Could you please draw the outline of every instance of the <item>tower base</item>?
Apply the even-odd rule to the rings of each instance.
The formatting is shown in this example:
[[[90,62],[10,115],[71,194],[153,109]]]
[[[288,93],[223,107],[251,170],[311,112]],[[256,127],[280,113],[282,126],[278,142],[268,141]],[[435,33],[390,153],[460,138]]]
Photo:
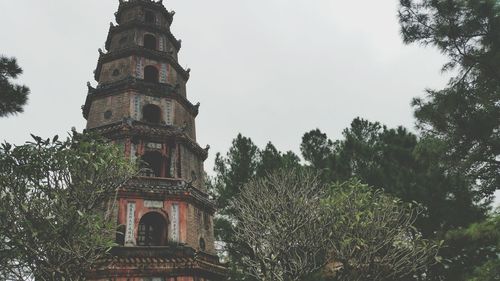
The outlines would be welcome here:
[[[116,247],[112,249],[110,258],[104,261],[101,266],[89,273],[87,280],[94,281],[199,281],[220,281],[225,280],[227,269],[218,261],[218,257],[183,246],[168,246],[164,247]]]

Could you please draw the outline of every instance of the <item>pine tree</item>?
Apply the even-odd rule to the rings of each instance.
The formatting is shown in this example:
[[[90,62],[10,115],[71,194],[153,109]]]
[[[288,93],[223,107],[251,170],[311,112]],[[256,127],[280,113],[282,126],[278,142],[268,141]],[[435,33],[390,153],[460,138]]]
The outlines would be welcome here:
[[[416,98],[413,103],[418,124],[423,133],[438,138],[447,144],[447,156],[449,170],[468,176],[471,180],[479,182],[481,196],[485,198],[491,197],[495,191],[500,188],[500,38],[500,2],[496,0],[400,0],[399,16],[402,34],[405,44],[416,43],[435,47],[449,58],[448,62],[444,65],[443,70],[450,70],[454,75],[450,80],[446,88],[439,90],[427,90],[426,98]]]
[[[26,103],[28,99],[28,95],[30,91],[28,87],[22,85],[12,84],[10,79],[15,79],[22,74],[22,69],[18,66],[16,58],[8,58],[4,56],[0,56],[0,117],[4,117],[15,114],[23,112],[23,107]]]

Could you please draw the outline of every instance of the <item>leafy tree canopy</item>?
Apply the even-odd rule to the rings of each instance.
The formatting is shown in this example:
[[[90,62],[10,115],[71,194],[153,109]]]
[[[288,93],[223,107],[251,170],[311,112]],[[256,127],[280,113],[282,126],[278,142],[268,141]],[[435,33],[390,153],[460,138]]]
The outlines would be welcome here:
[[[354,177],[371,186],[381,186],[387,192],[407,202],[417,202],[425,207],[424,215],[416,222],[419,229],[427,238],[456,227],[465,226],[484,217],[485,208],[478,203],[479,199],[471,189],[472,183],[461,175],[448,173],[442,164],[442,156],[446,145],[439,139],[428,137],[420,139],[402,127],[389,129],[377,122],[371,122],[357,117],[343,133],[343,139],[335,141],[330,140],[327,135],[316,129],[304,135],[301,146],[303,156],[313,168],[322,170],[327,180],[344,182]],[[321,159],[311,158],[310,155],[321,155]]]
[[[115,221],[111,219],[116,191],[131,176],[135,174],[135,168],[123,155],[122,150],[93,135],[73,133],[68,139],[61,141],[56,137],[46,140],[33,135],[34,140],[18,147],[4,142],[0,149],[0,280],[84,280],[85,273],[99,262],[114,244],[115,232]]]
[[[361,183],[357,180],[350,180],[343,183],[333,184],[327,198],[324,202],[325,206],[331,211],[331,216],[335,218],[332,229],[333,237],[329,244],[332,255],[330,261],[337,269],[332,272],[332,280],[341,281],[371,280],[376,281],[401,280],[405,277],[420,277],[427,271],[428,267],[436,262],[439,245],[435,242],[424,239],[421,234],[413,225],[423,210],[418,205],[405,203],[393,196],[388,195],[382,191]]]
[[[380,124],[357,118],[344,132],[342,140],[332,141],[319,130],[314,130],[304,135],[301,147],[305,158],[311,166],[322,171],[327,180],[343,182],[354,177],[371,186],[381,186],[388,193],[408,203],[416,202],[424,208],[422,215],[418,217],[415,225],[425,238],[431,239],[444,240],[444,245],[439,254],[445,262],[436,264],[427,273],[427,280],[445,280],[452,272],[444,269],[453,266],[454,258],[462,254],[463,247],[448,240],[446,233],[450,230],[466,227],[470,224],[484,219],[488,201],[481,201],[482,196],[478,194],[476,185],[471,179],[455,172],[450,172],[443,158],[446,152],[447,145],[443,140],[430,136],[419,138],[402,127],[390,129]],[[317,143],[320,143],[319,147],[329,147],[330,155],[321,154],[323,158],[320,162],[306,156],[316,154]],[[481,260],[470,259],[471,267],[481,264]],[[472,248],[467,249],[471,251],[476,251]]]
[[[244,271],[257,280],[302,280],[323,268],[323,278],[329,276],[331,280],[341,281],[372,280],[398,280],[406,276],[417,276],[424,272],[430,264],[434,263],[438,245],[423,238],[413,225],[419,213],[419,208],[404,203],[393,197],[355,181],[349,181],[343,184],[335,184],[330,188],[312,172],[303,169],[280,169],[265,176],[252,179],[242,187],[241,191],[232,201],[236,219],[233,224],[233,228],[236,251],[240,251]]]
[[[418,137],[403,127],[389,128],[379,123],[356,118],[344,132],[340,140],[332,140],[318,129],[305,133],[300,149],[309,169],[321,171],[321,178],[324,183],[337,182],[345,182],[354,177],[370,186],[379,186],[384,188],[384,192],[407,203],[415,203],[422,207],[422,212],[415,222],[415,226],[424,239],[445,240],[444,245],[439,254],[446,262],[435,264],[427,272],[427,280],[439,280],[449,275],[444,269],[456,261],[452,259],[461,254],[462,248],[448,240],[446,233],[451,230],[466,227],[485,218],[488,202],[482,200],[475,182],[461,174],[449,171],[443,159],[448,145],[441,139],[431,136]],[[232,271],[231,280],[255,280],[244,274],[245,268],[240,252],[231,250],[242,246],[235,243],[233,226],[237,219],[232,208],[227,203],[240,193],[242,187],[253,178],[261,178],[267,171],[271,172],[284,167],[301,167],[300,159],[292,153],[282,153],[269,143],[264,149],[260,149],[249,139],[240,135],[233,141],[233,145],[225,157],[218,155],[216,165],[216,175],[209,185],[222,211],[216,222],[216,231],[218,239],[226,243],[228,256],[231,261]],[[478,260],[471,267],[481,265],[482,261]],[[312,280],[322,280],[317,275]],[[416,280],[407,276],[405,280]]]
[[[241,191],[231,202],[235,212],[234,237],[237,247],[234,251],[239,251],[242,257],[241,261],[244,266],[245,272],[257,280],[268,281],[299,281],[306,276],[319,270],[327,263],[332,230],[333,218],[328,212],[328,208],[324,208],[321,203],[327,188],[314,174],[295,169],[285,170],[280,169],[265,176],[252,179],[242,187]]]

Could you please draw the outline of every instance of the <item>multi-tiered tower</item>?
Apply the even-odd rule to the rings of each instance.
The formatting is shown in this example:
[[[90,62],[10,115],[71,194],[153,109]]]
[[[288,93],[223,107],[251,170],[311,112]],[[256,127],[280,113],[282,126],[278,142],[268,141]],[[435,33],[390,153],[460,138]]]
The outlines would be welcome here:
[[[196,143],[195,120],[200,104],[194,105],[186,97],[186,85],[190,72],[179,65],[177,55],[182,43],[171,34],[170,29],[174,13],[166,10],[161,1],[143,0],[120,1],[119,8],[115,15],[117,25],[111,24],[106,44],[106,52],[99,50],[100,55],[95,74],[98,85],[95,89],[89,84],[89,92],[82,112],[87,121],[87,129],[99,132],[123,147],[124,152],[133,162],[140,157],[148,170],[139,177],[134,178],[119,191],[117,216],[118,227],[117,243],[122,246],[113,249],[113,258],[89,275],[89,280],[115,280],[122,281],[163,280],[167,281],[222,280],[225,270],[215,254],[213,228],[214,203],[209,199],[204,186],[203,161],[207,158],[208,148],[202,148]]]

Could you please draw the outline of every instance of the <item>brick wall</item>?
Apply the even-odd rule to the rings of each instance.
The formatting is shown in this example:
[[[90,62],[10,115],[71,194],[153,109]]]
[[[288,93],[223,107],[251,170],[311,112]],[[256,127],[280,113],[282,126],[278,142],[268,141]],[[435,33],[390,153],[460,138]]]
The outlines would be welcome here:
[[[116,122],[123,120],[123,118],[130,116],[130,102],[129,93],[126,92],[121,94],[112,96],[104,97],[94,100],[91,105],[89,115],[87,122],[87,128],[92,128]],[[108,111],[112,113],[109,115]]]

